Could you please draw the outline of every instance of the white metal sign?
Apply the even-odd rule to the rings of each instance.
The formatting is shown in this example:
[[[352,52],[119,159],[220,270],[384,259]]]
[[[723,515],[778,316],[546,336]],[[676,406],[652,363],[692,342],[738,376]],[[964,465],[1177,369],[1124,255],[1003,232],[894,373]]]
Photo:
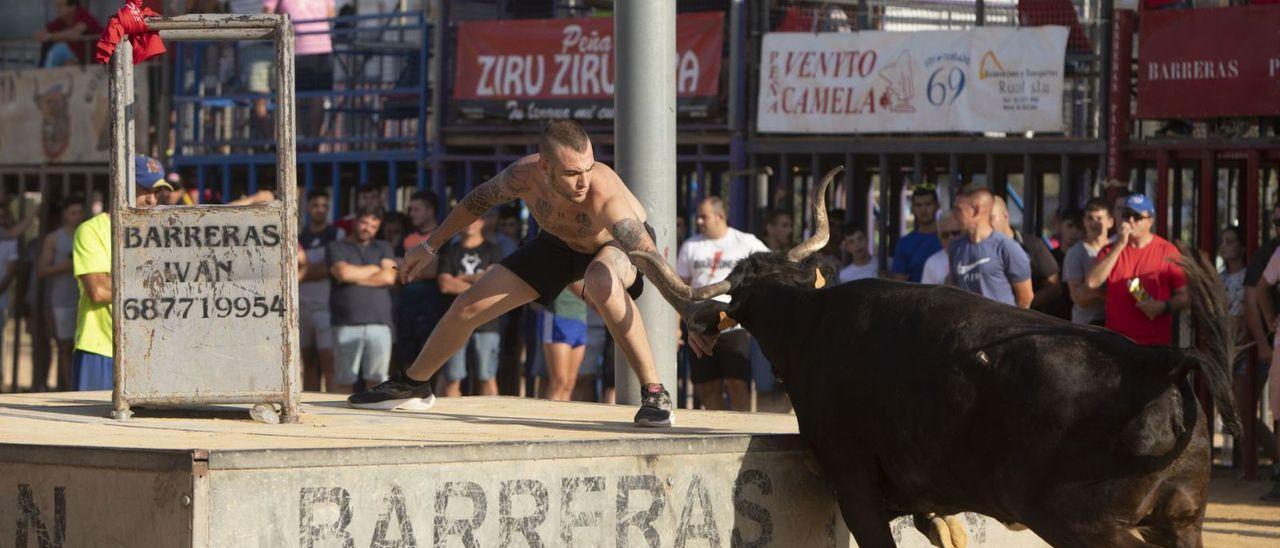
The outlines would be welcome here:
[[[1028,28],[977,28],[966,31],[823,33],[769,33],[762,39],[761,74],[757,108],[758,131],[784,133],[863,133],[908,132],[1061,131],[1064,63],[1068,28],[1049,26]]]
[[[120,262],[125,266],[114,289],[122,294],[122,307],[115,311],[122,338],[121,365],[126,371],[125,395],[169,395],[244,392],[283,393],[286,379],[281,366],[288,360],[284,341],[288,264],[296,258],[293,244],[283,240],[281,204],[277,203],[245,208],[206,206],[195,209],[184,207],[129,211],[119,216],[124,226]]]

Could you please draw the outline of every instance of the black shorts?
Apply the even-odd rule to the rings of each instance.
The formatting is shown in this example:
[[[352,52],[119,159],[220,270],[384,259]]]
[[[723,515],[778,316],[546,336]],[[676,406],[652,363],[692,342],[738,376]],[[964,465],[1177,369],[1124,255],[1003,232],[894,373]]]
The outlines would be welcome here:
[[[511,271],[534,289],[539,295],[536,302],[549,307],[563,290],[572,283],[582,279],[587,268],[596,255],[575,251],[559,238],[545,231],[540,231],[534,238],[527,242],[516,251],[501,261],[501,265]],[[643,293],[643,281],[640,273],[637,269],[635,281],[626,291],[634,300]],[[645,226],[651,238],[656,238],[654,231],[646,222]]]
[[[750,340],[747,331],[743,329],[737,329],[720,334],[711,355],[702,357],[692,356],[690,376],[693,382],[697,384],[723,379],[735,379],[750,382],[753,377],[750,359]]]

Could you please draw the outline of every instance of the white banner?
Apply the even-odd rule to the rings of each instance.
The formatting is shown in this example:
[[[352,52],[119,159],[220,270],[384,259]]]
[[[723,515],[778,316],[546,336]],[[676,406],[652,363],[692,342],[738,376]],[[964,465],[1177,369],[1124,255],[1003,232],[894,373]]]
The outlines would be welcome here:
[[[103,65],[91,64],[83,66],[0,71],[0,165],[24,165],[55,163],[105,163],[109,161],[110,130],[108,69]],[[145,150],[147,127],[147,67],[139,66],[135,68],[135,123],[139,137],[137,144],[139,151]]]
[[[986,27],[963,31],[824,33],[769,33],[764,37],[761,52],[761,81],[757,111],[758,131],[784,133],[983,132],[1062,131],[1063,76],[1068,28],[1055,26],[1025,28]]]

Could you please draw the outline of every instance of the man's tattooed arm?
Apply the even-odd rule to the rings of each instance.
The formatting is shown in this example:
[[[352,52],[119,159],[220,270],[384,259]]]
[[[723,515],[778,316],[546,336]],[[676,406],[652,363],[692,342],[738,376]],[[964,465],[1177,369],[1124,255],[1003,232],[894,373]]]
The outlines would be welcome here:
[[[611,231],[612,236],[622,249],[627,252],[636,251],[656,251],[656,245],[649,236],[643,224],[637,219],[629,217],[620,220],[613,224]]]
[[[505,169],[492,179],[478,186],[462,199],[461,205],[477,217],[481,216],[493,206],[512,201],[528,190],[527,182],[523,181],[521,176],[526,169],[518,164],[514,164]],[[521,172],[518,176],[517,169]]]
[[[462,199],[460,206],[453,209],[428,239],[428,244],[434,249],[438,250],[455,235],[480,217],[493,206],[509,202],[519,197],[529,189],[528,177],[530,170],[536,170],[536,161],[525,158],[509,166],[493,178],[475,188]]]

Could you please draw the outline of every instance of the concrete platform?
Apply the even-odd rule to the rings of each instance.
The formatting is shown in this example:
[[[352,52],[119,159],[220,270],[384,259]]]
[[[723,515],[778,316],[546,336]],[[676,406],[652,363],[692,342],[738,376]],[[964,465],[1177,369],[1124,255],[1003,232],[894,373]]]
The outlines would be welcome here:
[[[16,546],[677,546],[853,546],[829,492],[800,440],[793,416],[699,411],[678,411],[676,428],[657,430],[632,427],[633,407],[500,397],[444,399],[426,414],[357,411],[347,408],[339,397],[307,393],[300,425],[268,425],[249,420],[246,406],[214,406],[195,411],[140,411],[130,422],[109,420],[109,393],[0,395],[0,547],[17,538]],[[970,546],[1042,546],[1031,533],[1013,533],[983,516],[965,514]],[[900,546],[928,546],[926,539],[902,518],[892,526]]]

